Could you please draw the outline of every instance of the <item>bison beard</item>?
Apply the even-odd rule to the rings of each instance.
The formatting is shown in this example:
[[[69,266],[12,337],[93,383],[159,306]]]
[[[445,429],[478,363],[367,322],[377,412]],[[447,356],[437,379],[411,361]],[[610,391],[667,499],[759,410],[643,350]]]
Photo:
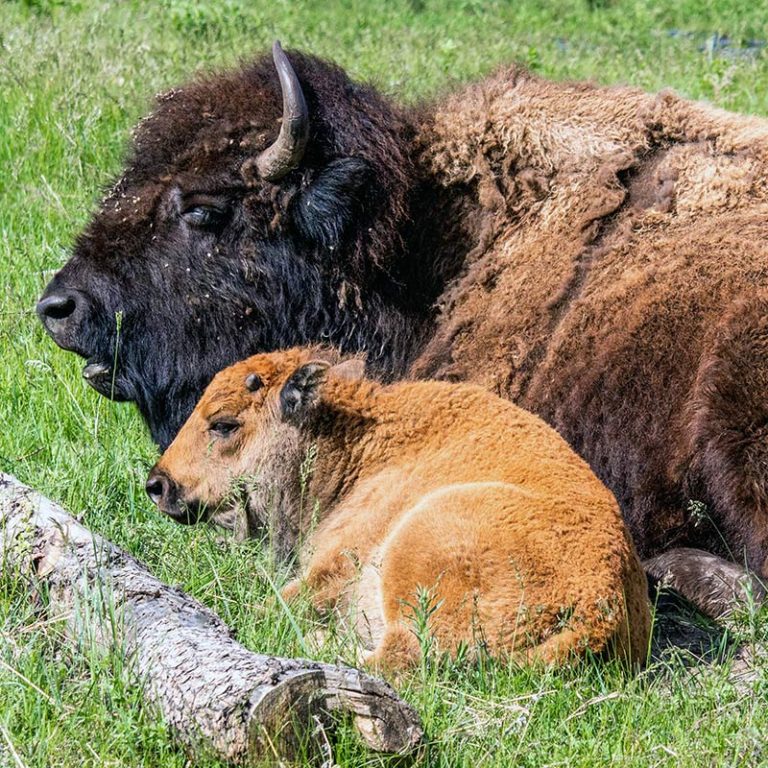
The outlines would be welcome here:
[[[305,151],[281,177],[262,178],[258,160],[280,130],[281,86],[268,56],[241,70],[198,81],[161,97],[155,111],[139,125],[126,169],[77,243],[74,254],[48,288],[38,310],[55,341],[87,358],[91,384],[100,392],[136,401],[160,446],[167,446],[211,377],[223,366],[256,352],[319,342],[368,355],[370,372],[384,378],[415,376],[474,381],[541,415],[566,437],[616,495],[642,556],[649,557],[674,545],[697,545],[747,564],[765,576],[768,547],[768,325],[768,244],[768,123],[660,94],[545,81],[517,69],[504,70],[435,104],[407,111],[326,63],[294,52],[290,58],[308,107],[309,135]]]

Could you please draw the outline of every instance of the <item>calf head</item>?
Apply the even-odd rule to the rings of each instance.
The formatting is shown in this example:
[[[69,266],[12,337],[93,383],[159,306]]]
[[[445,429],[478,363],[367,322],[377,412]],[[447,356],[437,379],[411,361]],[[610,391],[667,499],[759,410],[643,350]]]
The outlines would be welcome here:
[[[156,505],[177,522],[191,524],[207,520],[227,525],[234,520],[244,520],[247,535],[260,535],[266,531],[272,535],[273,545],[281,556],[288,556],[311,521],[312,510],[302,509],[305,491],[301,468],[314,441],[305,426],[320,397],[321,384],[329,373],[349,376],[352,369],[357,377],[362,374],[362,362],[358,359],[339,362],[338,356],[330,350],[294,349],[285,352],[257,355],[233,365],[216,375],[186,422],[150,473],[146,486],[147,493]]]

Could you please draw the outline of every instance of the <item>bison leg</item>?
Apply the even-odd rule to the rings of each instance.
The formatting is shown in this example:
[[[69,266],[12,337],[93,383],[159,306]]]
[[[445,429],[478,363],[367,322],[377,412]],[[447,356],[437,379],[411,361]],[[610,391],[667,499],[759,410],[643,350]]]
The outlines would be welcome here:
[[[726,615],[738,604],[753,602],[761,603],[765,600],[766,590],[762,583],[741,566],[712,554],[694,548],[676,548],[644,561],[643,565],[652,586],[670,588],[678,592],[704,613],[714,618]]]
[[[354,582],[358,575],[358,566],[349,552],[331,549],[327,551],[317,552],[313,557],[305,573],[287,585],[282,596],[292,597],[299,593],[304,586],[309,590],[313,606],[320,614],[327,613],[334,609],[341,598],[348,591],[350,584]]]

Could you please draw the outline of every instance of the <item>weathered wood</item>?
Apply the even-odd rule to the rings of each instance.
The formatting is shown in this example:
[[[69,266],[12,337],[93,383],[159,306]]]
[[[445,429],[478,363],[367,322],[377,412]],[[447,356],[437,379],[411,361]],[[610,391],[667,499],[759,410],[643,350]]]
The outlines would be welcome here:
[[[143,681],[147,698],[157,707],[174,737],[192,753],[210,753],[237,764],[289,762],[307,754],[316,759],[327,757],[317,724],[328,724],[332,712],[350,712],[363,739],[372,750],[405,754],[415,751],[423,736],[417,714],[385,683],[352,668],[255,654],[238,644],[219,617],[180,590],[164,585],[134,558],[78,523],[63,509],[10,476],[0,473],[0,574],[4,579],[17,578],[46,583],[50,615],[64,616],[67,637],[78,643],[89,634],[100,648],[118,650],[131,660],[137,679]]]

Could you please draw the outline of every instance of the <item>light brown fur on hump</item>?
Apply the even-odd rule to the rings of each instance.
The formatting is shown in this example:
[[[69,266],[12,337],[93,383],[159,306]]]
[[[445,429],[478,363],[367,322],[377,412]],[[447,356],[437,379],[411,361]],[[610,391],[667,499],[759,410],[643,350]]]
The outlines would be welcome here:
[[[426,382],[381,385],[337,377],[331,368],[309,415],[296,426],[298,444],[316,447],[316,460],[307,496],[320,502],[316,528],[302,521],[299,578],[286,589],[287,598],[306,589],[319,609],[334,609],[351,619],[370,651],[370,663],[394,670],[417,659],[420,647],[413,633],[420,593],[429,616],[428,627],[438,648],[450,652],[482,642],[492,653],[524,659],[563,662],[589,651],[641,662],[646,655],[650,624],[645,578],[613,497],[568,445],[538,418],[474,386]],[[280,452],[271,434],[285,428],[278,413],[279,390],[297,366],[310,360],[317,351],[293,351],[253,357],[216,376],[195,411],[200,417],[227,402],[232,408],[247,372],[258,371],[266,384],[260,393],[245,395],[239,412],[245,435],[226,457],[207,464],[221,471],[262,450]],[[182,455],[190,468],[197,446],[190,419],[159,464],[172,475]],[[281,453],[281,460],[297,469],[298,458]]]
[[[442,298],[437,332],[413,366],[413,374],[472,381],[540,411],[545,397],[562,405],[562,401],[540,390],[556,373],[552,363],[567,367],[568,357],[558,349],[562,339],[578,345],[577,329],[591,321],[614,331],[617,311],[630,317],[638,279],[650,285],[655,296],[668,288],[653,277],[657,271],[690,270],[692,257],[726,268],[740,248],[722,240],[722,233],[741,234],[741,226],[734,226],[734,214],[762,225],[768,212],[768,122],[681,99],[668,91],[653,95],[628,87],[603,88],[584,83],[553,83],[521,70],[505,70],[450,97],[422,126],[422,161],[444,186],[474,183],[492,223],[493,243],[479,252]],[[688,291],[710,292],[714,284],[687,273],[680,281]],[[615,292],[623,297],[624,307],[616,307],[609,298]],[[591,353],[580,346],[577,359],[588,361]]]

